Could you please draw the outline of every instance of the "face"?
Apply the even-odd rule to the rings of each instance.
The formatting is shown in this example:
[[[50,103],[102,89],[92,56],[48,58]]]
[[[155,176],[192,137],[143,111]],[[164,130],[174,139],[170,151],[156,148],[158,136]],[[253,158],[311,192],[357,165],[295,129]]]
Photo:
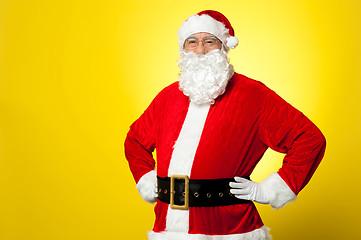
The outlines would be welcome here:
[[[199,54],[205,54],[215,49],[221,49],[222,45],[221,41],[218,38],[211,34],[203,32],[199,33],[197,33],[193,34],[185,40],[184,45],[183,47],[185,51],[189,52],[193,52]]]

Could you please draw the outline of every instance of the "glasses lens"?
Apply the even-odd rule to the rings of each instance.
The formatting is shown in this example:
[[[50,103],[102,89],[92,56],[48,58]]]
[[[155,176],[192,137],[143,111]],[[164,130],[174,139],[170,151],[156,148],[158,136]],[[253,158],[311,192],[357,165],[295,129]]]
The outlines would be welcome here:
[[[211,48],[215,46],[217,42],[216,41],[218,40],[214,39],[208,39],[204,40],[204,46],[207,48]]]
[[[188,39],[187,41],[186,39],[185,46],[185,47],[190,49],[195,48],[198,46],[198,40],[196,39]]]

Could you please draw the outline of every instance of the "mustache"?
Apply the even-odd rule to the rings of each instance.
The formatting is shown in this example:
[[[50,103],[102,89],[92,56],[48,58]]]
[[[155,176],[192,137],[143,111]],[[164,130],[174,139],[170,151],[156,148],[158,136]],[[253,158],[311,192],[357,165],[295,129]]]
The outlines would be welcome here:
[[[191,61],[198,62],[196,61],[202,62],[206,62],[210,59],[219,57],[220,55],[225,57],[228,63],[229,61],[229,57],[226,51],[219,49],[215,49],[205,54],[199,54],[192,52],[183,52],[181,55],[181,56],[182,57],[177,60],[177,64],[180,68],[187,67],[187,63]]]

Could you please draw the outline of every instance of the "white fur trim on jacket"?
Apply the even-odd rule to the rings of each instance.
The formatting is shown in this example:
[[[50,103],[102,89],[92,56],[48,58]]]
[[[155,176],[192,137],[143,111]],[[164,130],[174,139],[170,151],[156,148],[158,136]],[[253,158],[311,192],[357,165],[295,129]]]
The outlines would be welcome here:
[[[191,176],[190,175],[191,170],[196,152],[210,107],[210,104],[197,104],[190,101],[187,114],[180,133],[174,147],[168,171],[168,177],[174,174]],[[172,209],[168,206],[166,221],[166,230],[173,232],[182,232],[187,233],[189,228],[189,210],[184,210]]]
[[[153,203],[157,201],[157,192],[156,194],[157,186],[157,179],[155,170],[153,170],[143,175],[138,182],[136,186],[136,189],[137,187],[139,193],[143,199],[145,201],[149,203]]]
[[[186,240],[184,239],[191,240],[270,240],[272,239],[270,234],[269,233],[269,228],[265,226],[247,233],[240,234],[220,235],[213,235],[195,234],[191,234],[179,232],[156,232],[152,231],[148,232],[148,239],[151,240]]]
[[[263,188],[263,190],[267,192],[267,193],[270,197],[270,205],[275,209],[281,208],[288,203],[292,202],[292,201],[296,200],[297,197],[282,178],[280,177],[278,173],[272,173],[269,177],[263,180],[261,184]]]

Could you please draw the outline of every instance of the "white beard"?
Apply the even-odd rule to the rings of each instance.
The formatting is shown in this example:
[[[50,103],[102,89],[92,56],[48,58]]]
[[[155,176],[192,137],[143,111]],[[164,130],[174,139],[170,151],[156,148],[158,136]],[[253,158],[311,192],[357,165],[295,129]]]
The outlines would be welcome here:
[[[197,54],[193,52],[183,52],[180,59],[178,61],[178,65],[180,69],[179,77],[178,77],[180,88],[185,95],[189,97],[191,101],[197,104],[202,104],[207,103],[214,104],[216,98],[224,93],[229,80],[234,74],[233,66],[229,63],[227,54],[224,50],[216,49],[204,54]]]

